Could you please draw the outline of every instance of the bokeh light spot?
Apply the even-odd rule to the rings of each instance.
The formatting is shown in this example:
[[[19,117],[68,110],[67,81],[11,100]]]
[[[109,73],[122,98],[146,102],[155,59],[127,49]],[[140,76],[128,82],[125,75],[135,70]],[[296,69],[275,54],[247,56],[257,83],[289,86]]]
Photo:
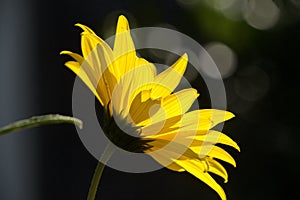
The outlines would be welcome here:
[[[223,10],[228,8],[237,0],[206,0],[205,2],[211,6],[212,7],[219,10]]]
[[[279,20],[280,14],[280,10],[272,0],[247,0],[249,1],[245,1],[244,8],[244,17],[247,23],[251,26],[255,28],[260,30],[264,30],[272,28],[277,22]]]
[[[216,64],[218,68],[222,78],[227,78],[233,74],[236,68],[237,58],[235,54],[231,48],[222,43],[218,42],[212,42],[205,46],[206,51],[207,51],[212,58],[213,60]],[[218,72],[214,71],[212,67],[210,65],[208,59],[206,62],[205,57],[204,57],[200,59],[203,64],[203,69],[206,75],[210,76],[209,77],[217,79],[219,76]],[[202,57],[201,54],[200,57]]]

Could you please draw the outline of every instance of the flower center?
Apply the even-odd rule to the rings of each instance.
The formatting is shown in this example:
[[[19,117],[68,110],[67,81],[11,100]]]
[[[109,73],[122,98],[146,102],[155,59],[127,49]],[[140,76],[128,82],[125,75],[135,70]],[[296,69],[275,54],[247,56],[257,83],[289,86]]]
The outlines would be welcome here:
[[[114,115],[110,115],[109,113],[109,109],[105,109],[105,114],[103,129],[105,134],[109,140],[117,146],[127,151],[137,153],[142,153],[146,150],[152,147],[152,146],[148,144],[151,140],[140,137],[140,127],[137,127],[132,124],[130,124],[124,119],[115,114]]]

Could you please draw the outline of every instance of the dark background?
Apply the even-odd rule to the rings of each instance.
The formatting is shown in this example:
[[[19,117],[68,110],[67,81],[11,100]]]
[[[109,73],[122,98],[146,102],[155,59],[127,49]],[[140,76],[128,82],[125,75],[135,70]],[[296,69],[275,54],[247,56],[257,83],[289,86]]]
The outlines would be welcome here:
[[[221,178],[215,177],[225,190],[229,199],[235,200],[240,199],[286,199],[288,195],[297,198],[299,174],[299,135],[297,126],[299,122],[298,87],[300,16],[300,3],[296,0],[263,1],[268,3],[254,7],[262,16],[246,20],[246,8],[229,11],[223,8],[236,1],[224,1],[222,5],[199,0],[134,1],[114,0],[109,1],[95,0],[80,1],[76,0],[46,0],[42,1],[30,0],[0,0],[0,98],[0,126],[16,120],[40,114],[53,113],[72,115],[72,91],[75,75],[63,66],[68,57],[58,55],[62,49],[80,53],[80,30],[72,25],[78,22],[88,25],[103,38],[113,35],[118,15],[123,14],[127,16],[132,28],[148,26],[161,26],[175,29],[193,38],[205,47],[217,42],[228,47],[235,56],[235,65],[230,74],[225,74],[224,81],[227,93],[228,109],[236,114],[236,118],[225,124],[224,132],[228,133],[241,147],[241,154],[229,148],[225,148],[236,158],[237,168],[224,164],[229,174],[229,183],[223,184]],[[0,138],[0,200],[66,199],[81,200],[86,198],[90,181],[97,162],[88,152],[82,144],[73,125],[55,125],[14,133]],[[218,199],[217,194],[207,186],[189,174],[177,173],[164,169],[154,172],[142,174],[130,174],[106,168],[101,181],[98,199]],[[200,77],[194,78],[191,82],[201,93],[199,100],[201,108],[209,104],[209,98]],[[221,55],[220,70],[225,62]],[[276,19],[276,12],[280,13]],[[276,20],[273,24],[269,21]]]

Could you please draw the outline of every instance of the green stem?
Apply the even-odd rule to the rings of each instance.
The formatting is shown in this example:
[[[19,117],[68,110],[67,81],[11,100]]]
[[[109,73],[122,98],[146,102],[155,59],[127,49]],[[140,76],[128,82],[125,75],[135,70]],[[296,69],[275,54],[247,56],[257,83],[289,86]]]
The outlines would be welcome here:
[[[76,118],[71,117],[67,116],[64,116],[56,114],[47,114],[49,115],[36,116],[26,119],[14,122],[1,128],[0,129],[0,136],[3,135],[7,134],[7,133],[23,129],[35,127],[42,125],[53,124],[58,124],[65,123],[74,124],[80,128],[82,128],[82,121]]]
[[[105,149],[102,155],[100,160],[97,165],[92,179],[88,194],[87,200],[95,200],[96,195],[97,191],[100,181],[104,168],[106,163],[109,159],[113,153],[114,152],[113,145],[109,144]]]

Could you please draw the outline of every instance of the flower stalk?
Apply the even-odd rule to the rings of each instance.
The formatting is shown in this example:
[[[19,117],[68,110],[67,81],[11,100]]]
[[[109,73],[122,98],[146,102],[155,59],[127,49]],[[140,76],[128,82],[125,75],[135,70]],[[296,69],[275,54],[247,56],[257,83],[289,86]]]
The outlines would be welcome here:
[[[109,144],[105,149],[100,159],[97,164],[91,183],[88,194],[87,200],[95,200],[95,199],[97,192],[98,187],[100,182],[105,165],[113,153],[114,152],[114,148],[112,144]]]

